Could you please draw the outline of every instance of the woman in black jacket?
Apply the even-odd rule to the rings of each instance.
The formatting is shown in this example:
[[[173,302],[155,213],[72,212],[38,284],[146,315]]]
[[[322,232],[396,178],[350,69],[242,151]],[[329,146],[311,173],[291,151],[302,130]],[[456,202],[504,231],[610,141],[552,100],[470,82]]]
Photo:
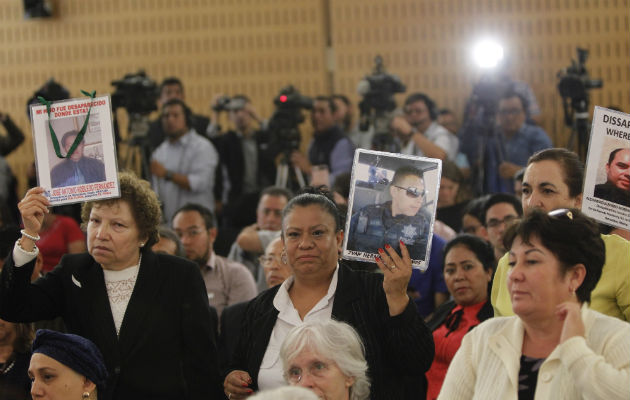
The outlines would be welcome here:
[[[307,321],[331,318],[348,323],[356,329],[365,344],[372,399],[407,399],[423,397],[425,390],[424,373],[431,364],[434,350],[430,332],[420,318],[406,291],[411,273],[411,262],[406,247],[401,243],[401,257],[390,247],[380,250],[376,261],[383,274],[357,272],[338,262],[338,250],[343,238],[339,213],[333,202],[323,195],[306,193],[293,198],[283,211],[282,237],[284,244],[284,255],[294,274],[282,284],[266,291],[250,302],[245,314],[241,336],[229,373],[224,382],[225,394],[231,399],[242,399],[259,389],[267,389],[284,384],[282,364],[279,358],[280,345],[290,329]]]

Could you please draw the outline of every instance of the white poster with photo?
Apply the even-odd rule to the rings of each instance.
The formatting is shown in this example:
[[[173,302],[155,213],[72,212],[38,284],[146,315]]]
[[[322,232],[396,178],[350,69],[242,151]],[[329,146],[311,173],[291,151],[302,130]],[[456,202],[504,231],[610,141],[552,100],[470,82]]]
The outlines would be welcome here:
[[[582,207],[583,212],[593,218],[608,225],[628,230],[630,226],[630,115],[620,112],[596,106],[593,115],[591,134],[587,158]]]
[[[119,197],[116,150],[112,121],[112,115],[109,95],[92,98],[81,98],[52,102],[50,106],[50,116],[46,105],[32,105],[30,109],[38,184],[46,190],[45,194],[53,206],[86,201]],[[56,139],[61,157],[58,156],[52,134]],[[85,128],[83,138],[79,139],[82,128]],[[69,151],[74,145],[74,151],[68,156]]]
[[[426,271],[429,256],[442,166],[441,160],[437,159],[358,149],[354,157],[343,248],[343,258],[371,262],[378,253],[378,249],[390,245],[400,254],[400,241],[404,242],[410,254],[413,267]]]

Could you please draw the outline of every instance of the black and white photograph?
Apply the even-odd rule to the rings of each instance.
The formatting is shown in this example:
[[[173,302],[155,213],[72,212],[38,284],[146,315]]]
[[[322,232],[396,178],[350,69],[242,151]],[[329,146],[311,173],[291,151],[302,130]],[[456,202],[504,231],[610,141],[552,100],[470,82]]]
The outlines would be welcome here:
[[[427,255],[429,254],[441,171],[441,160],[435,159],[359,149],[355,154],[352,172],[351,186],[343,254],[344,258],[366,261],[373,261],[379,250],[387,245],[400,252],[400,241],[404,242],[410,254],[413,266],[422,269],[426,268]]]

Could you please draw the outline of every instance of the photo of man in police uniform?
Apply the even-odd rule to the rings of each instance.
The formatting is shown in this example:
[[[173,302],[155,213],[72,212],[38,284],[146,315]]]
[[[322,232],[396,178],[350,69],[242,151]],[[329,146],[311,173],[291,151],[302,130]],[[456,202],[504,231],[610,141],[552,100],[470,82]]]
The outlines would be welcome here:
[[[383,248],[388,244],[399,251],[399,240],[403,241],[408,249],[412,260],[424,260],[426,256],[426,251],[431,222],[431,214],[425,207],[425,183],[422,171],[412,166],[407,165],[397,168],[388,189],[392,200],[380,204],[368,205],[352,215],[348,237],[347,250],[358,251],[377,254],[379,248]]]

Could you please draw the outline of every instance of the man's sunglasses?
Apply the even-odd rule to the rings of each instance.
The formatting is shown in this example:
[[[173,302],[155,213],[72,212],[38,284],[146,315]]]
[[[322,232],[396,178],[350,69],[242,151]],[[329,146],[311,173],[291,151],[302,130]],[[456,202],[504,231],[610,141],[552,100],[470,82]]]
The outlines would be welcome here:
[[[421,196],[424,196],[425,192],[425,190],[419,190],[418,188],[414,187],[408,187],[408,188],[396,185],[392,185],[395,187],[400,189],[405,190],[407,196],[411,198],[417,198]]]

